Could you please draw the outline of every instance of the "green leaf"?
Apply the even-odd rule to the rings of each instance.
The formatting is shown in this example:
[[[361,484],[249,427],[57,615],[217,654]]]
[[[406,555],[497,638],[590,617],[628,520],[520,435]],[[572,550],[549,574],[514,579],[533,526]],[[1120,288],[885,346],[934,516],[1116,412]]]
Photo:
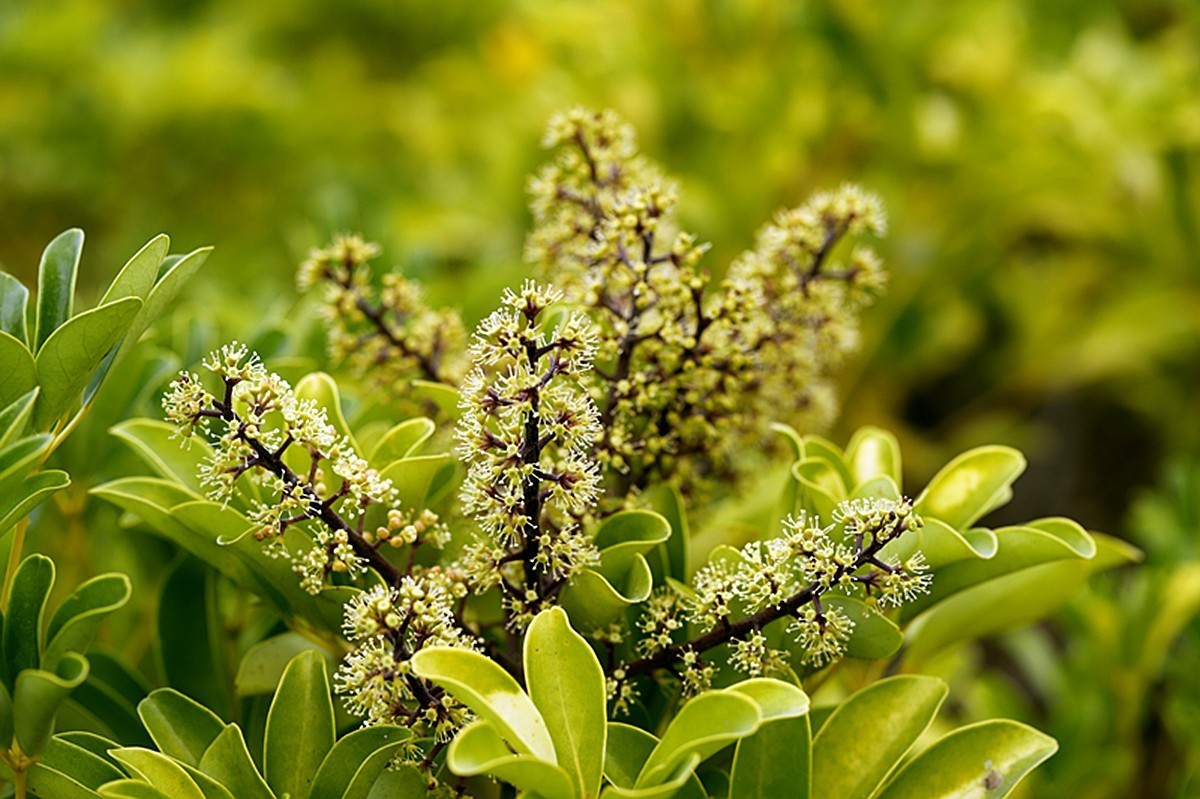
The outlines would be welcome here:
[[[203,755],[198,766],[199,770],[222,784],[239,799],[276,799],[253,763],[240,728],[231,723],[216,737]]]
[[[114,300],[130,296],[145,299],[153,288],[160,267],[169,249],[169,238],[164,234],[159,234],[148,242],[128,260],[103,296],[99,304],[103,305]]]
[[[115,748],[110,754],[132,774],[161,791],[172,799],[205,799],[204,794],[196,783],[176,761],[158,752],[143,748]]]
[[[212,446],[197,437],[184,442],[179,440],[175,426],[164,421],[149,419],[124,420],[109,431],[128,445],[158,476],[173,481],[190,490],[198,499],[205,493],[200,483],[199,468],[212,454]]]
[[[1048,615],[1072,597],[1081,587],[1091,573],[1090,562],[1078,559],[1069,559],[1042,564],[1000,576],[962,590],[921,613],[907,628],[905,656],[909,662],[916,662],[957,641],[984,637],[1017,627]]]
[[[392,481],[398,492],[400,506],[416,508],[426,507],[430,504],[429,500],[436,490],[439,480],[443,478],[446,469],[455,469],[457,463],[450,455],[442,454],[408,457],[390,464],[381,472],[381,476]]]
[[[19,440],[0,451],[0,486],[6,487],[24,479],[47,453],[54,438],[48,434],[38,434]]]
[[[956,457],[935,475],[915,503],[916,511],[925,517],[940,519],[953,528],[966,529],[989,511],[1003,503],[1010,494],[1010,486],[1026,468],[1025,457],[1015,449],[999,446],[986,446],[973,449]]]
[[[86,679],[88,671],[88,662],[80,655],[71,652],[59,662],[54,672],[31,668],[21,671],[16,678],[16,685],[13,694],[13,710],[15,739],[25,754],[32,756],[38,756],[48,741],[53,730],[54,719],[60,707],[72,690]]]
[[[395,755],[411,736],[411,731],[397,727],[380,725],[358,729],[341,738],[329,751],[320,765],[312,781],[310,799],[366,799],[373,785]]]
[[[812,761],[810,723],[806,715],[779,720],[762,726],[757,732],[740,740],[736,747],[730,777],[729,799],[806,799],[810,796]]]
[[[881,552],[882,558],[893,557],[905,560],[918,550],[923,554],[930,569],[937,571],[950,564],[972,559],[992,559],[998,550],[998,541],[993,531],[979,528],[960,532],[938,518],[923,518],[924,525],[919,529],[905,531],[894,541],[887,544]]]
[[[524,647],[524,669],[531,699],[544,720],[554,746],[557,763],[567,771],[576,787],[579,799],[595,799],[599,794],[603,769],[606,732],[606,699],[605,678],[599,662],[589,644],[571,628],[565,612],[560,608],[552,608],[537,615],[528,629]]]
[[[60,735],[55,735],[50,739],[39,760],[40,764],[68,776],[83,787],[95,790],[108,781],[122,778],[124,774],[104,756],[96,753]]]
[[[864,659],[879,660],[891,657],[899,650],[904,641],[904,634],[896,624],[877,610],[854,598],[848,596],[830,593],[822,596],[822,604],[827,607],[840,609],[855,625],[850,637],[846,644],[846,656]]]
[[[224,723],[210,710],[173,689],[163,688],[154,691],[137,706],[138,714],[158,749],[165,754],[190,766],[199,766],[204,753],[224,729]]]
[[[146,697],[149,690],[142,677],[122,662],[101,652],[93,652],[88,655],[90,668],[87,680],[72,692],[69,702],[77,710],[92,717],[110,733],[112,737],[130,745],[143,745],[151,743],[137,714],[137,704]]]
[[[27,788],[30,795],[39,799],[97,799],[98,794],[92,789],[87,787],[63,772],[39,762],[33,765],[27,772]]]
[[[667,521],[671,530],[671,535],[661,546],[647,553],[647,557],[655,577],[656,584],[662,583],[668,576],[685,582],[690,576],[688,557],[688,545],[690,534],[684,501],[677,487],[668,483],[650,487],[642,495],[647,504]]]
[[[157,281],[129,328],[128,333],[117,355],[118,359],[122,358],[134,345],[149,326],[160,316],[179,294],[188,281],[194,276],[212,251],[211,246],[195,250],[180,258],[170,265]]]
[[[39,268],[38,291],[33,352],[38,352],[57,329],[72,317],[76,279],[84,238],[83,230],[69,229],[53,239],[44,251]]]
[[[863,427],[854,433],[847,447],[845,458],[854,486],[860,485],[878,477],[889,477],[897,487],[902,485],[902,464],[899,444],[894,435],[887,431],[873,427]]]
[[[947,693],[946,684],[936,678],[906,675],[880,680],[853,694],[840,705],[820,729],[813,743],[813,767],[812,796],[845,799],[868,799],[932,721]]]
[[[990,720],[962,727],[945,736],[909,762],[879,795],[879,799],[967,799],[977,797],[991,799],[1007,796],[1026,775],[1055,752],[1059,746],[1054,739],[1028,726],[1009,720]]]
[[[27,320],[26,312],[29,294],[28,288],[18,279],[6,272],[0,271],[0,331],[8,334],[23,343],[28,344],[28,336],[26,328]]]
[[[105,799],[176,799],[172,796],[147,783],[129,779],[115,781],[102,787],[98,793]]]
[[[100,367],[106,354],[124,335],[142,305],[138,298],[128,297],[82,313],[66,322],[45,341],[36,357],[38,383],[41,389],[35,414],[35,424],[40,427],[50,426],[82,392],[94,371]]]
[[[164,676],[171,686],[218,713],[229,712],[232,708],[230,677],[226,651],[226,629],[218,598],[218,575],[194,557],[182,556],[173,566],[163,581],[158,604],[156,646]]]
[[[556,762],[555,750],[545,722],[537,708],[513,678],[492,660],[477,652],[447,647],[430,647],[417,652],[410,661],[414,673],[437,684],[481,718],[491,722],[497,732],[518,753],[531,754],[551,764]]]
[[[401,422],[390,429],[381,437],[371,450],[368,459],[371,463],[386,465],[414,454],[434,434],[436,427],[433,421],[424,417],[417,417]]]
[[[277,796],[289,795],[294,799],[306,799],[320,764],[334,744],[335,738],[334,714],[325,660],[319,652],[309,651],[297,655],[288,665],[268,712],[264,742],[264,773],[268,784]]]
[[[39,390],[34,388],[10,402],[0,413],[0,451],[25,434]],[[2,354],[0,356],[0,362],[4,362]]]
[[[601,523],[595,533],[596,546],[600,549],[600,565],[596,568],[581,569],[563,591],[561,602],[575,624],[582,629],[589,630],[604,626],[623,614],[632,605],[645,600],[653,589],[653,575],[645,556],[661,547],[671,535],[671,525],[663,516],[648,510],[629,510],[614,514]]]
[[[117,573],[110,573],[95,577],[81,584],[57,609],[51,619],[46,636],[48,643],[42,658],[42,667],[53,668],[59,659],[69,651],[84,652],[92,641],[103,618],[126,604],[131,596],[132,587],[128,577]]]
[[[295,393],[298,398],[312,400],[326,410],[329,422],[337,431],[339,435],[347,438],[356,452],[362,452],[344,416],[341,405],[340,391],[336,382],[331,376],[323,372],[316,372],[303,377],[296,386]],[[305,461],[303,468],[307,468],[307,455],[304,453]]]
[[[14,731],[13,724],[13,707],[11,694],[6,686],[0,681],[0,751],[7,750],[12,740]]]
[[[645,788],[664,782],[676,774],[677,767],[693,758],[698,763],[738,739],[753,733],[761,724],[761,715],[755,702],[737,693],[716,691],[702,694],[688,701],[670,723],[658,744],[648,758],[636,782],[635,788]]]
[[[735,693],[751,700],[758,708],[762,723],[791,718],[796,718],[807,714],[809,707],[809,700],[804,691],[792,684],[772,678],[752,678],[734,684],[723,690],[728,693]]]
[[[820,458],[807,458],[794,464],[791,471],[798,484],[797,500],[800,506],[824,520],[831,519],[835,508],[846,496],[839,474],[827,460]]]
[[[289,631],[269,638],[252,646],[241,659],[234,682],[237,695],[242,697],[269,694],[275,691],[289,662],[298,654],[308,651],[319,651],[328,660],[328,654],[312,639],[299,633]]]
[[[544,799],[574,799],[575,795],[572,779],[564,769],[554,764],[553,760],[513,753],[506,741],[489,721],[479,720],[469,725],[458,733],[449,748],[446,762],[452,772],[461,776],[490,775]]]
[[[37,373],[35,359],[24,343],[6,332],[0,330],[0,363],[5,367],[0,372],[0,405],[6,406],[25,396],[37,386]]]
[[[21,519],[27,516],[52,495],[65,488],[70,484],[70,478],[65,471],[54,469],[33,474],[24,478],[20,487],[11,489],[6,485],[4,494],[0,496],[0,532],[8,530]]]
[[[1096,554],[1095,541],[1077,524],[1063,518],[1032,522],[1022,526],[1001,528],[994,532],[999,546],[991,558],[969,558],[949,563],[937,571],[929,592],[905,606],[901,613],[901,619],[908,620],[914,618],[930,607],[961,591],[972,589],[997,578],[1042,564],[1065,560],[1088,560]]]
[[[3,671],[5,685],[14,688],[18,674],[27,669],[38,669],[40,662],[40,654],[44,643],[43,624],[45,610],[49,594],[55,579],[55,567],[50,559],[37,553],[29,556],[20,564],[11,584],[8,609],[4,618],[3,651]]]

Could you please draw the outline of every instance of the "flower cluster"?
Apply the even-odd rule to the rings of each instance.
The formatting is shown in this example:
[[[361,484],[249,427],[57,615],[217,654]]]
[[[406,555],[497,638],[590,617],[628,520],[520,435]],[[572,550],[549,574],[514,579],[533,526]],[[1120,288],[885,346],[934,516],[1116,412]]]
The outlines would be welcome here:
[[[590,309],[600,331],[598,366],[590,383],[605,428],[598,455],[618,477],[613,484],[626,490],[668,478],[688,488],[732,473],[747,445],[761,438],[768,421],[825,423],[833,410],[826,370],[855,345],[857,311],[883,282],[879,259],[867,246],[856,246],[845,265],[830,264],[830,253],[844,236],[884,232],[879,200],[851,186],[817,196],[798,209],[784,212],[760,233],[757,247],[737,260],[722,285],[715,287],[698,265],[707,247],[672,225],[677,196],[656,167],[638,154],[632,130],[613,113],[575,109],[552,119],[544,144],[558,149],[558,156],[529,182],[535,226],[527,245],[527,257],[561,282],[570,300]]]
[[[399,724],[413,729],[417,738],[432,738],[444,742],[467,721],[467,711],[433,685],[412,674],[410,659],[415,652],[431,645],[475,649],[475,638],[458,625],[454,608],[467,596],[467,586],[457,572],[434,567],[404,577],[396,587],[379,585],[355,595],[345,606],[343,629],[346,636],[356,647],[345,659],[334,676],[335,689],[342,697],[347,710],[368,724]],[[425,755],[415,745],[410,755]]]
[[[559,300],[558,292],[529,281],[518,291],[505,291],[502,306],[479,325],[470,351],[474,367],[461,385],[461,416],[456,433],[460,454],[469,469],[462,493],[463,510],[477,521],[483,534],[466,566],[479,590],[500,585],[515,626],[522,626],[578,567],[596,560],[595,546],[576,521],[590,510],[599,490],[598,467],[589,454],[600,430],[597,409],[576,381],[591,368],[596,334],[582,313],[563,314],[552,328],[546,322],[547,308]]]
[[[636,624],[643,635],[639,647],[644,656],[624,669],[628,677],[662,667],[675,669],[688,692],[709,684],[713,674],[712,663],[699,657],[706,650],[728,644],[728,665],[750,676],[782,672],[791,663],[817,668],[843,655],[855,623],[831,597],[860,594],[876,603],[898,605],[928,591],[931,578],[920,552],[903,561],[880,551],[903,533],[920,529],[922,522],[908,499],[864,498],[841,502],[828,525],[806,512],[786,519],[780,537],[751,543],[713,560],[698,571],[686,596],[659,591],[646,604]],[[787,620],[783,649],[771,646],[768,625]],[[709,632],[689,641],[679,641],[677,633],[686,621]],[[623,687],[618,683],[609,688],[615,693]]]
[[[446,536],[436,517],[426,511],[411,521],[395,508],[396,492],[390,481],[380,476],[329,421],[325,410],[312,400],[298,397],[284,378],[268,371],[258,358],[235,341],[204,360],[203,367],[221,380],[220,396],[209,393],[198,374],[183,372],[172,384],[162,403],[167,417],[185,437],[201,432],[213,446],[199,473],[211,499],[227,503],[235,497],[239,481],[243,476],[257,484],[247,503],[254,538],[268,542],[268,553],[289,559],[304,589],[316,595],[334,574],[359,575],[371,564],[387,573],[396,571],[375,549],[396,530],[404,543],[441,542]],[[369,511],[378,506],[388,509],[388,523],[373,533],[363,531]]]
[[[339,236],[326,248],[313,250],[299,269],[297,281],[301,291],[321,287],[322,313],[329,327],[330,348],[334,357],[348,361],[355,370],[382,388],[389,389],[414,378],[454,384],[461,379],[464,368],[465,331],[457,314],[447,309],[432,309],[425,303],[419,284],[394,272],[383,275],[378,287],[373,286],[368,263],[380,254],[378,244],[365,242],[360,236]]]

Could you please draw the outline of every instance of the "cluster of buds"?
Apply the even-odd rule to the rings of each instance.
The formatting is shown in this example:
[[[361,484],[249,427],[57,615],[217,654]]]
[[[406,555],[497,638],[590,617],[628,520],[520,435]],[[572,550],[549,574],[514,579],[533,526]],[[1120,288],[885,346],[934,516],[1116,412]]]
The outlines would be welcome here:
[[[638,155],[632,129],[614,113],[575,109],[552,119],[544,143],[559,153],[529,184],[535,225],[527,245],[527,257],[561,282],[569,299],[589,309],[601,332],[597,365],[591,385],[605,429],[597,451],[613,475],[618,494],[666,478],[690,488],[733,473],[748,444],[762,439],[767,421],[827,423],[833,407],[826,370],[855,345],[856,312],[883,280],[878,258],[865,245],[854,248],[848,266],[830,265],[830,253],[844,236],[884,232],[879,201],[852,186],[817,196],[800,208],[782,213],[760,233],[757,247],[734,262],[728,279],[716,288],[698,264],[707,247],[672,225],[676,196],[655,165]]]
[[[399,576],[397,569],[376,550],[397,529],[404,543],[444,542],[446,529],[427,510],[410,519],[394,506],[398,495],[390,481],[380,476],[329,421],[325,410],[312,400],[298,397],[284,378],[267,370],[258,357],[236,342],[221,349],[202,362],[205,369],[218,377],[223,387],[218,395],[210,393],[197,373],[183,372],[172,384],[163,401],[166,416],[186,438],[200,432],[212,445],[211,453],[201,468],[201,478],[210,498],[227,504],[236,496],[240,478],[255,482],[256,490],[244,496],[255,539],[266,542],[268,553],[289,559],[304,590],[318,594],[334,574],[361,575],[369,566],[387,577]],[[378,507],[387,509],[387,523],[373,534],[364,529],[370,511]]]
[[[467,711],[436,686],[413,674],[410,662],[412,655],[425,647],[440,646],[475,649],[475,639],[457,623],[456,608],[467,596],[467,587],[457,572],[434,567],[404,577],[396,587],[379,585],[355,595],[345,606],[343,632],[356,647],[340,665],[333,682],[349,713],[364,719],[364,724],[395,724],[414,729],[414,739],[431,738],[444,743],[468,720]],[[415,745],[407,755],[425,758],[427,753]]]
[[[414,379],[456,384],[463,377],[465,334],[460,317],[452,310],[430,308],[425,302],[419,284],[395,272],[383,275],[375,287],[368,263],[379,255],[380,247],[357,236],[339,236],[326,248],[313,250],[299,269],[297,278],[300,291],[321,288],[322,314],[328,324],[331,355],[348,362],[355,371],[385,390]]]
[[[780,537],[749,543],[732,555],[715,559],[698,571],[686,596],[660,589],[646,604],[636,625],[642,634],[639,644],[640,659],[621,667],[625,679],[660,668],[673,669],[689,692],[708,687],[715,669],[701,654],[727,644],[729,666],[751,677],[784,671],[790,663],[818,668],[843,655],[854,628],[854,621],[828,598],[839,595],[862,596],[875,605],[899,605],[928,591],[932,578],[919,551],[903,561],[881,553],[885,546],[906,532],[920,529],[922,522],[908,499],[862,498],[840,503],[828,525],[806,512],[786,519]],[[766,626],[779,620],[789,620],[786,629],[792,641],[790,651],[770,646]],[[689,641],[678,640],[685,621],[709,632]],[[614,695],[623,688],[619,679],[609,686]]]
[[[595,349],[594,329],[581,313],[562,314],[553,327],[546,323],[547,309],[561,298],[555,290],[528,281],[517,291],[505,291],[502,306],[479,325],[470,353],[474,364],[461,389],[461,416],[456,433],[461,457],[469,469],[462,492],[463,510],[477,521],[483,533],[466,565],[478,590],[499,586],[503,590],[512,625],[521,628],[579,567],[596,561],[595,546],[576,521],[590,510],[598,493],[598,467],[589,454],[600,430],[597,409],[576,381],[590,370]]]

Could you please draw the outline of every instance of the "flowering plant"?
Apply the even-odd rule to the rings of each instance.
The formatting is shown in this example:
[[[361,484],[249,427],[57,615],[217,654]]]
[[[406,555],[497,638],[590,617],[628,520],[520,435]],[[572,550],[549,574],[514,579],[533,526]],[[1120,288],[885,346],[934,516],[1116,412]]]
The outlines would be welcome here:
[[[133,419],[114,427],[156,474],[117,479],[92,490],[260,600],[269,618],[235,664],[246,697],[272,693],[259,769],[240,729],[178,694],[151,694],[138,709],[158,751],[135,756],[111,743],[121,773],[94,788],[106,796],[168,795],[183,783],[189,796],[495,795],[488,777],[545,799],[694,796],[853,796],[1004,795],[1056,748],[1053,740],[1017,722],[987,721],[954,729],[912,759],[905,756],[933,722],[947,689],[920,670],[949,645],[1040,618],[1092,572],[1128,556],[1111,541],[1061,517],[989,530],[977,522],[1008,500],[1025,459],[1009,447],[979,447],[948,463],[921,491],[906,491],[899,445],[886,431],[864,427],[842,448],[814,433],[837,408],[830,375],[856,347],[859,314],[886,283],[870,238],[886,230],[881,200],[853,185],[822,193],[775,217],[718,281],[700,266],[706,249],[674,222],[675,189],[636,149],[631,129],[612,113],[573,110],[552,120],[546,140],[557,156],[530,181],[534,227],[526,250],[537,276],[509,290],[469,338],[456,312],[429,307],[412,279],[371,270],[380,249],[356,236],[339,237],[300,266],[299,287],[315,295],[343,381],[315,371],[293,384],[243,344],[228,344],[173,380],[162,402],[167,420]],[[296,703],[327,698],[331,686],[361,729],[336,742],[328,712],[310,726]]]

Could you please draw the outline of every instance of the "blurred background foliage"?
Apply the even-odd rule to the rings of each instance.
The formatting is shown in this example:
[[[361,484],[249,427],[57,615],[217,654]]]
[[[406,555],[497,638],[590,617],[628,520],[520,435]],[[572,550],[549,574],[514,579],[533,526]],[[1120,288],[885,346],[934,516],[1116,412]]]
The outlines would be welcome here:
[[[88,230],[81,286],[97,293],[132,250],[159,231],[171,233],[175,251],[218,246],[179,314],[105,391],[112,394],[60,455],[77,482],[35,526],[34,547],[74,553],[64,570],[124,569],[152,585],[168,551],[157,541],[124,548],[113,509],[86,502],[86,488],[129,467],[104,431],[121,417],[153,411],[164,377],[227,337],[251,339],[268,354],[309,356],[322,366],[321,339],[291,285],[298,260],[335,230],[357,230],[385,245],[385,260],[426,281],[432,297],[478,320],[504,286],[524,276],[525,177],[545,158],[537,143],[550,113],[575,104],[615,108],[636,125],[645,150],[679,180],[682,224],[714,244],[708,266],[719,274],[772,213],[820,188],[853,179],[881,193],[890,209],[892,233],[882,247],[893,275],[889,292],[866,316],[862,352],[842,373],[844,412],[833,439],[870,422],[899,435],[914,485],[957,451],[994,440],[1023,448],[1031,460],[1007,519],[1067,512],[1091,527],[1125,536],[1148,552],[1145,567],[1102,578],[1052,626],[1017,634],[947,660],[945,673],[963,675],[967,714],[1014,713],[1058,736],[1063,749],[1031,782],[1031,794],[1050,796],[1186,795],[1199,758],[1194,719],[1200,704],[1199,572],[1200,408],[1200,4],[1190,0],[1001,0],[819,3],[784,0],[665,0],[661,2],[309,0],[8,0],[0,4],[0,266],[30,283],[44,243],[70,225]],[[149,658],[154,626],[127,611],[109,627],[127,656]]]

